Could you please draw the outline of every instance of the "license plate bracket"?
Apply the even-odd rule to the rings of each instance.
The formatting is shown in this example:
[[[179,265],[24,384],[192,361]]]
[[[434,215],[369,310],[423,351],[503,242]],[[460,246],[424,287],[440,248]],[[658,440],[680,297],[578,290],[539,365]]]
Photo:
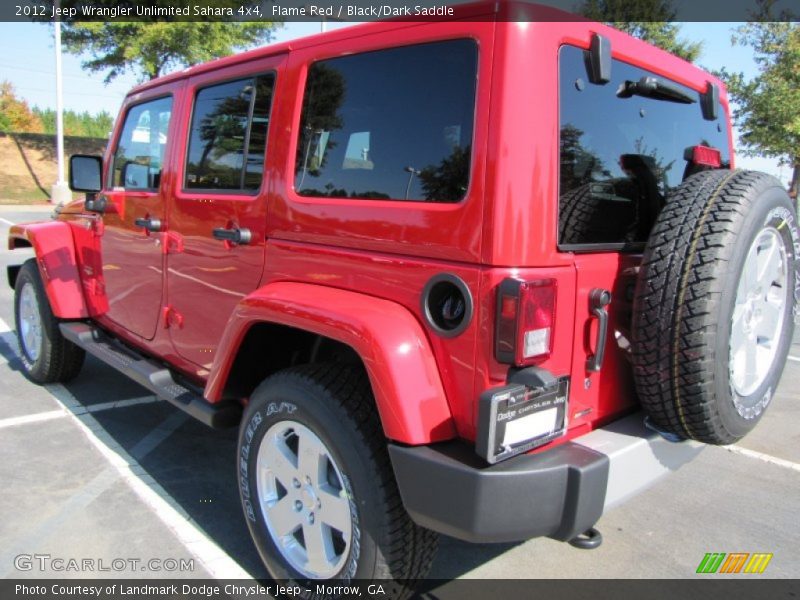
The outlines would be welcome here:
[[[544,369],[532,368],[509,378],[509,384],[488,390],[481,395],[479,402],[479,418],[476,445],[476,452],[491,464],[504,460],[550,442],[565,434],[567,429],[568,377],[558,379]]]

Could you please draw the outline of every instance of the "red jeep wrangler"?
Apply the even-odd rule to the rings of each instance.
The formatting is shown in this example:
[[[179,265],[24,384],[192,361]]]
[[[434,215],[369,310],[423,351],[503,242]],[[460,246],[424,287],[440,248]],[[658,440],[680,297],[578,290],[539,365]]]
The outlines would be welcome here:
[[[770,403],[788,352],[796,303],[798,234],[794,208],[779,182],[767,175],[734,169],[727,97],[719,80],[673,56],[602,25],[523,2],[474,4],[468,20],[430,23],[375,22],[247,52],[145,83],[128,94],[105,157],[72,156],[70,184],[87,198],[64,206],[54,220],[12,227],[10,247],[34,247],[37,258],[11,270],[18,336],[28,377],[38,383],[70,380],[89,352],[212,427],[240,426],[237,469],[244,515],[270,574],[280,580],[394,578],[409,586],[428,572],[439,532],[473,542],[508,542],[544,535],[590,547],[601,541],[593,527],[604,512],[695,456],[701,443],[732,444],[755,426]]]

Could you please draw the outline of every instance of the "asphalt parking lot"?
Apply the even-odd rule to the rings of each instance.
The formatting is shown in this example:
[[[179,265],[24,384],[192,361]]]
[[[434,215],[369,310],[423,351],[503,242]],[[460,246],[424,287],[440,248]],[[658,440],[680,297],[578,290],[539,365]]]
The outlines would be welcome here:
[[[0,577],[209,577],[226,578],[267,577],[242,518],[234,472],[236,432],[210,430],[90,357],[78,378],[67,385],[35,386],[21,374],[13,330],[13,293],[5,281],[5,265],[21,263],[31,253],[6,250],[3,242],[0,261],[3,270],[0,288],[0,463]],[[797,525],[800,514],[800,334],[796,333],[791,354],[771,409],[754,432],[733,448],[709,447],[676,474],[603,517],[597,526],[605,538],[601,548],[587,552],[546,538],[505,545],[471,545],[443,538],[431,578],[692,578],[706,552],[766,552],[775,554],[761,577],[800,578],[800,554],[797,550]],[[0,207],[0,237],[5,240],[9,224],[48,218],[49,211]],[[94,570],[66,571],[22,557],[33,555],[94,560]],[[193,561],[193,569],[180,570],[180,560]],[[100,561],[112,570],[98,572]]]

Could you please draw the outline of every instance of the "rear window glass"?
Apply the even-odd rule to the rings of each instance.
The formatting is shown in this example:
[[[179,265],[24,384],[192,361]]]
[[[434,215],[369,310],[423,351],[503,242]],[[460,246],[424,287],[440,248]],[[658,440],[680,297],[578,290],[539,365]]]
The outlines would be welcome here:
[[[305,92],[296,160],[295,188],[299,194],[307,196],[452,202],[461,200],[468,189],[475,103],[477,44],[471,40],[456,40],[377,51],[317,62],[310,67]]]
[[[559,241],[560,245],[607,244],[640,244],[645,241],[670,189],[680,184],[692,169],[684,158],[684,149],[697,145],[711,146],[721,151],[723,164],[729,162],[728,138],[722,109],[716,121],[705,120],[702,113],[699,93],[648,71],[614,60],[612,70],[612,80],[604,85],[591,84],[588,80],[583,50],[565,45],[560,51],[560,154]],[[627,82],[638,82],[644,77],[656,77],[692,102],[685,103],[618,93]]]

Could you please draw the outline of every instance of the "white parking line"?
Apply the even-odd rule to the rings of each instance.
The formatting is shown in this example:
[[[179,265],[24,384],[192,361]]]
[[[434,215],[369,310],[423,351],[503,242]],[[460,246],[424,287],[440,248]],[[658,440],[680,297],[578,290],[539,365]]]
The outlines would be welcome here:
[[[26,531],[23,536],[6,544],[0,557],[0,565],[10,565],[0,576],[6,577],[13,572],[10,567],[12,557],[30,547],[40,547],[48,541],[55,531],[72,523],[79,512],[85,512],[92,503],[121,479],[119,470],[112,465],[106,465],[97,475],[61,503],[60,510],[33,528]],[[142,459],[146,456],[177,428],[187,420],[187,415],[176,412],[150,431],[130,451],[132,456]]]
[[[250,575],[243,569],[203,532],[188,513],[143,469],[136,459],[124,450],[95,419],[90,413],[75,414],[71,411],[69,415],[84,433],[95,448],[103,455],[143,502],[149,507],[174,534],[185,547],[212,576],[218,579],[251,579]],[[78,402],[62,384],[46,385],[48,390],[57,402],[69,410],[68,406],[73,406]],[[172,432],[169,428],[165,433],[165,437]],[[183,417],[183,413],[175,413]],[[162,440],[154,441],[154,445]]]
[[[21,416],[8,418],[0,420],[0,429],[33,423],[37,423],[43,421],[50,420],[67,416],[67,413],[63,410],[55,410]]]
[[[10,226],[16,225],[15,224],[15,223],[4,218],[0,217],[0,222],[2,222]]]
[[[725,447],[728,451],[776,465],[795,471],[800,472],[800,464],[746,448],[738,445],[731,445]]]
[[[180,542],[212,577],[219,579],[251,579],[250,575],[212,540],[203,531],[192,518],[153,478],[137,461],[156,446],[188,419],[184,413],[177,412],[145,437],[128,453],[99,423],[90,412],[61,383],[44,386],[52,397],[60,406],[68,418],[77,426],[117,473],[146,505],[173,533]],[[110,481],[107,476],[96,486],[101,491],[104,484]],[[7,326],[0,317],[0,329]],[[81,498],[80,506],[86,505],[86,498]],[[89,494],[93,497],[100,494]]]
[[[789,360],[797,362],[800,362],[800,357],[797,357],[790,355],[788,357]]]

